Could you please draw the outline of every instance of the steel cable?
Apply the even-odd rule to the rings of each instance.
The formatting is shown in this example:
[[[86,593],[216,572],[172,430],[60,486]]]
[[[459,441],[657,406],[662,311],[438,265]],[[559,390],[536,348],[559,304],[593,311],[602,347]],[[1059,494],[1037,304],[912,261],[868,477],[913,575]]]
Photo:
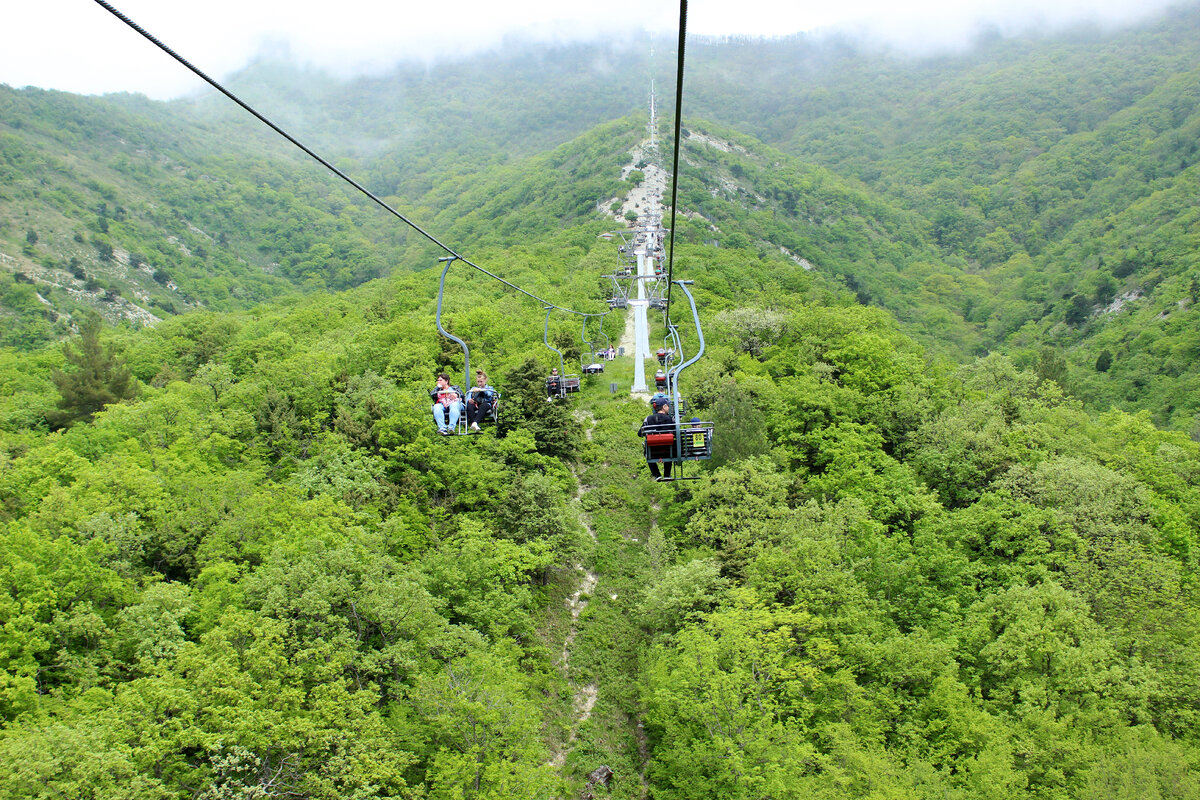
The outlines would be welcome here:
[[[671,196],[671,219],[668,258],[668,272],[665,317],[667,328],[670,329],[671,288],[673,284],[673,261],[676,220],[678,173],[681,144],[681,114],[683,90],[687,12],[687,0],[680,0],[680,13],[678,39],[676,97]]]
[[[203,80],[337,176],[348,183],[385,210],[403,222],[429,241],[457,260],[525,295],[557,310],[586,317],[599,316],[603,313],[587,313],[554,304],[514,284],[467,259],[432,235],[359,183],[302,143],[187,60],[105,0],[94,0],[98,4],[195,74]]]

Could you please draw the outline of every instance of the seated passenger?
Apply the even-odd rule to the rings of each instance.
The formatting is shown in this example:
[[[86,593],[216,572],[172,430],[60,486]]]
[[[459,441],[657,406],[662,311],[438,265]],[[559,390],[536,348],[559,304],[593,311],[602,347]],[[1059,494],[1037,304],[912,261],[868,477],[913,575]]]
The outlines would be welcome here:
[[[480,431],[479,423],[490,416],[496,406],[497,394],[496,390],[487,383],[487,375],[481,370],[476,371],[476,385],[467,391],[466,412],[470,429],[474,431]]]
[[[666,406],[670,401],[669,397],[663,392],[660,391],[651,397],[650,403],[653,410],[657,411],[664,406]]]
[[[558,372],[557,368],[552,368],[551,373],[546,382],[546,386],[548,398],[556,398],[562,396],[562,379]]]
[[[700,458],[711,454],[711,444],[708,440],[708,433],[699,417],[691,417],[685,427],[681,429],[684,442],[681,442],[680,451],[694,457]]]
[[[657,370],[655,376],[656,389],[661,392],[666,390],[667,386],[667,377],[663,370]]]
[[[675,429],[675,421],[670,412],[670,406],[664,403],[660,408],[655,409],[654,413],[646,417],[639,431],[639,436],[645,437],[649,434],[660,433],[673,433]],[[656,459],[668,459],[673,457],[674,445],[648,445],[648,464],[651,475],[657,480],[671,477],[673,462],[669,461],[663,461],[663,469],[661,474]]]
[[[440,373],[437,378],[435,389],[430,392],[430,396],[434,401],[431,409],[439,431],[443,435],[452,434],[458,422],[462,409],[462,394],[459,388],[450,384],[447,373]]]

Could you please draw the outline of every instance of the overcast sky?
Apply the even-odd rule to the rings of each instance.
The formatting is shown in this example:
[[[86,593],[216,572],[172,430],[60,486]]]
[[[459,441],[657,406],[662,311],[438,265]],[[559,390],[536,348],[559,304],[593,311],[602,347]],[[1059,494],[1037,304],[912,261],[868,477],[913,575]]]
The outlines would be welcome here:
[[[347,74],[363,71],[379,72],[398,61],[460,55],[497,44],[505,36],[517,32],[541,40],[579,40],[636,28],[674,35],[678,21],[678,3],[661,0],[459,0],[452,2],[361,0],[202,0],[109,0],[117,8],[212,77],[222,79],[262,54],[289,51],[299,60]],[[983,22],[1012,33],[1029,27],[1050,28],[1085,20],[1111,25],[1126,23],[1179,3],[1175,0],[847,0],[812,2],[799,0],[689,0],[688,33],[780,36],[799,32],[849,28],[901,46],[925,50],[963,47]],[[29,85],[90,94],[130,90],[164,100],[206,88],[195,77],[91,0],[0,0],[0,15],[6,34],[0,53],[0,82],[16,87]]]

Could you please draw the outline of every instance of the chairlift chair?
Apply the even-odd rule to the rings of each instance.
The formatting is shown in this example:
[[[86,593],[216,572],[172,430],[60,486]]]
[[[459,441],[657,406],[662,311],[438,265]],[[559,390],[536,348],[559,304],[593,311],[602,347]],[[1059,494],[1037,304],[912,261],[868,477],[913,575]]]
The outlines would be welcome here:
[[[553,374],[547,377],[546,382],[547,400],[565,399],[568,395],[578,393],[580,389],[580,378],[576,375],[565,375],[563,353],[550,345],[548,339],[548,324],[550,312],[554,309],[550,306],[545,306],[546,314],[544,329],[544,343],[546,347],[558,355],[560,364],[557,376]]]
[[[714,423],[701,421],[681,421],[676,411],[676,430],[647,434],[645,438],[644,453],[647,462],[661,465],[665,463],[680,464],[686,461],[706,460],[711,458]],[[696,477],[673,476],[661,480],[692,480]]]
[[[598,357],[598,353],[592,340],[587,339],[587,324],[589,317],[584,315],[581,336],[581,340],[588,348],[587,352],[591,355],[589,360],[581,356],[581,372],[585,375],[602,374],[604,371],[604,366],[601,359]],[[603,317],[601,317],[601,326],[603,323]]]
[[[681,465],[685,462],[704,460],[712,458],[712,443],[714,432],[714,423],[693,418],[685,419],[685,404],[678,391],[680,373],[700,358],[705,350],[705,343],[694,299],[687,287],[690,281],[675,281],[688,298],[699,342],[698,351],[692,358],[673,368],[665,375],[662,383],[669,387],[674,399],[672,410],[674,421],[674,430],[658,431],[645,435],[644,454],[648,463]],[[676,469],[671,476],[657,479],[661,481],[696,480],[697,476],[683,476]],[[678,337],[674,327],[668,323],[671,334]],[[656,374],[656,387],[660,376]]]
[[[668,308],[667,303],[663,289],[663,282],[661,278],[652,282],[647,285],[648,303],[648,307],[652,310],[666,311]]]
[[[437,259],[445,264],[440,278],[437,302],[437,310],[435,320],[437,329],[441,335],[455,342],[462,348],[464,356],[464,380],[463,385],[470,386],[470,360],[469,349],[465,341],[445,330],[441,323],[445,279],[451,264],[459,257],[451,256]],[[466,395],[461,388],[456,386],[459,397],[457,404],[459,408],[459,415],[453,431],[456,435],[479,433],[469,429],[466,412]],[[498,415],[501,393],[495,389],[495,398],[486,420],[495,423],[498,419]],[[443,420],[450,425],[450,406],[442,406]]]
[[[566,375],[552,375],[547,377],[546,382],[547,397],[552,400],[565,398],[569,395],[579,393],[581,382],[580,376]]]
[[[621,283],[617,278],[622,278],[629,277],[628,270],[618,270],[615,274],[611,275],[601,276],[611,278],[613,284],[612,295],[608,302],[610,309],[625,309],[628,307],[629,291]]]

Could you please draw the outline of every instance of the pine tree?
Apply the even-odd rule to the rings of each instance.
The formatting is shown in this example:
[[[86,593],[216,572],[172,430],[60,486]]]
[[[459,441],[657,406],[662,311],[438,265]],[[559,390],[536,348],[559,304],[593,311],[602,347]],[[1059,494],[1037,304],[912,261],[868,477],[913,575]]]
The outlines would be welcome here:
[[[77,342],[64,344],[64,355],[68,363],[77,367],[72,371],[53,370],[51,377],[60,394],[58,406],[61,410],[49,421],[56,427],[66,427],[79,421],[88,421],[107,405],[136,395],[136,385],[124,362],[113,353],[111,347],[103,347],[100,341],[101,318],[95,313],[88,315],[80,327],[80,336]]]
[[[520,427],[528,429],[533,435],[540,453],[556,457],[569,457],[578,448],[578,424],[572,419],[566,401],[548,402],[545,391],[545,369],[530,358],[507,375],[503,385],[504,397],[500,420],[501,433]]]

